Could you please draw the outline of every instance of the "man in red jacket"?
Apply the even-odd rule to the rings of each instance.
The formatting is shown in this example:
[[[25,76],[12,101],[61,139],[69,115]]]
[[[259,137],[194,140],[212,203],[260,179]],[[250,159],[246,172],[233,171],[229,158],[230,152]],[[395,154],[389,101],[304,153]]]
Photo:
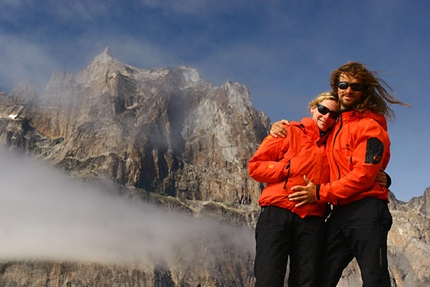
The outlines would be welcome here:
[[[385,117],[393,116],[393,111],[388,107],[388,103],[408,106],[390,95],[381,83],[391,89],[385,82],[375,77],[375,73],[368,70],[363,64],[356,62],[349,62],[331,73],[330,82],[333,91],[338,94],[341,114],[327,141],[327,151],[330,168],[330,184],[315,184],[306,178],[307,186],[293,186],[292,191],[298,191],[290,195],[290,200],[298,202],[297,207],[310,203],[332,203],[333,209],[326,222],[324,247],[318,285],[324,287],[332,287],[336,286],[344,269],[355,256],[359,265],[364,286],[391,286],[387,263],[387,235],[393,221],[388,206],[388,189],[375,182],[379,171],[386,169],[390,156],[390,144]]]

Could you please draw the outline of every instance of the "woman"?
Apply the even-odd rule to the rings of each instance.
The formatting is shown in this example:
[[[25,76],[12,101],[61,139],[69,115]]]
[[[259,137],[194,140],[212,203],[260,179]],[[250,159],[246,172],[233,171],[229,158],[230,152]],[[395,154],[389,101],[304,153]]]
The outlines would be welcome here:
[[[256,252],[255,265],[256,287],[266,286],[277,287],[283,287],[288,259],[290,256],[290,272],[287,286],[316,286],[319,256],[323,239],[324,217],[326,210],[326,204],[308,204],[299,207],[287,197],[291,194],[291,187],[305,184],[304,175],[315,183],[325,183],[329,181],[329,168],[325,153],[325,143],[327,134],[334,125],[339,115],[337,97],[332,93],[326,92],[319,95],[309,103],[308,110],[313,118],[304,118],[299,122],[291,122],[287,127],[287,136],[278,138],[270,135],[265,138],[248,164],[249,175],[257,181],[267,183],[258,202],[262,208],[256,227]]]

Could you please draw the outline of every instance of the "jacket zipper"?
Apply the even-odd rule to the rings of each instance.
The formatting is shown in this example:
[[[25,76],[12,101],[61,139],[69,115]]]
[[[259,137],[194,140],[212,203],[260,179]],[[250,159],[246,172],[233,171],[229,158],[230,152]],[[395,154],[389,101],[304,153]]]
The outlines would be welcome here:
[[[335,157],[334,153],[336,140],[337,140],[338,135],[340,132],[343,126],[343,117],[341,113],[339,118],[340,122],[339,127],[334,136],[332,149],[332,153],[331,155],[336,166],[338,173],[338,179],[342,178],[341,177],[340,169]],[[338,205],[340,205],[340,201],[338,201]]]

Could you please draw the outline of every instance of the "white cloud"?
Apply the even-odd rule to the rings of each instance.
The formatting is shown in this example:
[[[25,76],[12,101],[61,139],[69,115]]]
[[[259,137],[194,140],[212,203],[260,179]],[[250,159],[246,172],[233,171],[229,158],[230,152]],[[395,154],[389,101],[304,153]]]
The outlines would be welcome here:
[[[148,264],[157,259],[168,260],[175,256],[185,262],[192,262],[198,258],[204,258],[208,265],[215,257],[220,243],[240,248],[252,253],[254,248],[253,235],[249,229],[234,227],[204,218],[197,219],[181,213],[162,211],[153,206],[134,201],[134,203],[118,196],[110,195],[104,190],[89,187],[68,178],[58,171],[24,157],[11,156],[10,152],[0,149],[0,156],[0,219],[0,260],[46,260],[139,264]]]

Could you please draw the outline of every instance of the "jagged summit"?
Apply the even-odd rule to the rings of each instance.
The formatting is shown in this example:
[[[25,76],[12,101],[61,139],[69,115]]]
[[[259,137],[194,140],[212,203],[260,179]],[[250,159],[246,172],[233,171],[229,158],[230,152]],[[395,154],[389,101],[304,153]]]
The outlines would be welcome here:
[[[81,83],[83,85],[91,85],[96,82],[100,85],[105,82],[110,78],[116,77],[117,73],[128,74],[132,71],[137,71],[138,69],[130,66],[120,61],[112,56],[111,48],[106,47],[103,52],[98,55],[94,57],[93,61],[83,70],[79,72],[75,75],[75,79],[77,83]]]
[[[113,57],[110,47],[106,47],[102,53],[102,54],[106,54],[108,56]]]
[[[111,60],[115,58],[113,56],[111,50],[109,47],[106,47],[102,53],[98,55],[94,58],[94,62],[97,61],[106,62]]]

